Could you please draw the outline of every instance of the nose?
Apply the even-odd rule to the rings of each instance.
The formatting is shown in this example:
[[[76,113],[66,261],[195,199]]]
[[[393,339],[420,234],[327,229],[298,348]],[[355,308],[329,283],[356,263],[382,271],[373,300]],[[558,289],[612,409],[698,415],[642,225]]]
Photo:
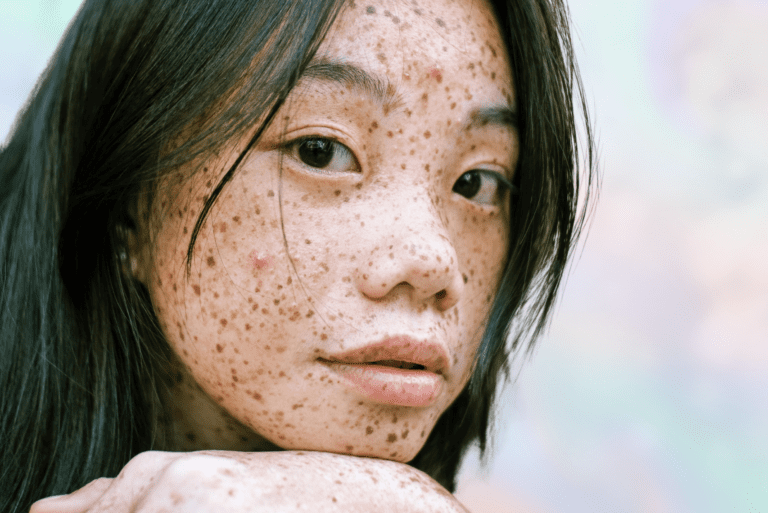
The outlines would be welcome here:
[[[408,204],[407,210],[377,217],[377,230],[371,239],[373,247],[369,257],[358,269],[356,279],[358,290],[371,299],[383,299],[398,289],[406,289],[415,303],[425,303],[433,301],[437,309],[443,311],[450,309],[460,300],[464,289],[464,281],[453,242],[435,207],[427,197]]]

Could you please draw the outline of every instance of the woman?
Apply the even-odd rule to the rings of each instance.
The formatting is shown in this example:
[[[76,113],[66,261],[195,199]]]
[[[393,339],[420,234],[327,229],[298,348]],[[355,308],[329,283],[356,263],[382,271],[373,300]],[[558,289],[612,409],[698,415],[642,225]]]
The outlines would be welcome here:
[[[36,500],[35,512],[221,509],[350,510],[374,500],[381,508],[428,510],[461,508],[450,495],[462,455],[473,442],[485,447],[494,392],[511,350],[529,349],[545,324],[570,252],[582,226],[572,92],[581,90],[570,51],[565,7],[542,0],[504,2],[427,0],[259,2],[86,0],[1,153],[2,341],[2,510],[24,511]],[[591,139],[587,124],[587,144],[591,184]]]

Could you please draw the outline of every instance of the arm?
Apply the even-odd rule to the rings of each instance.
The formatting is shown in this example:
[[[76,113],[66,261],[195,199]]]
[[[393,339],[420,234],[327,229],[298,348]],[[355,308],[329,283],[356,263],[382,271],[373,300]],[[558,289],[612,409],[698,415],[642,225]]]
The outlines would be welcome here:
[[[326,453],[292,451],[268,453],[248,453],[217,451],[190,453],[145,452],[133,458],[115,479],[98,479],[73,494],[37,501],[29,513],[90,512],[120,513],[129,511],[144,512],[167,511],[297,512],[309,510],[319,512],[370,512],[373,505],[380,512],[466,512],[465,508],[446,490],[425,474],[405,464],[390,461]]]

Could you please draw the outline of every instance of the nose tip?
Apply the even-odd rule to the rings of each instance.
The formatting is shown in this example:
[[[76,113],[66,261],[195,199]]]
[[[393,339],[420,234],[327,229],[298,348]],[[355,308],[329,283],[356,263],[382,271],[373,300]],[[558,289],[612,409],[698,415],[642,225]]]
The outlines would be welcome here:
[[[372,299],[383,299],[396,288],[407,288],[413,300],[418,303],[433,301],[436,308],[441,311],[449,310],[460,300],[464,287],[464,280],[459,270],[457,256],[450,240],[441,233],[436,239],[428,243],[422,239],[419,243],[405,243],[401,242],[399,246],[393,245],[378,258],[371,258],[365,266],[365,270],[358,275],[358,288],[363,294]]]

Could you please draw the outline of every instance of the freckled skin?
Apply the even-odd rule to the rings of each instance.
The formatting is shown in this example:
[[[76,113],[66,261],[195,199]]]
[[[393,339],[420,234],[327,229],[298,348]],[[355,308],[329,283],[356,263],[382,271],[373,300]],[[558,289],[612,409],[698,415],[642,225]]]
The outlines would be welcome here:
[[[464,129],[474,108],[513,104],[512,77],[493,16],[485,3],[425,1],[416,4],[390,0],[343,10],[317,55],[356,65],[390,84],[397,100],[389,106],[353,88],[331,83],[301,82],[215,204],[199,234],[188,277],[185,258],[191,230],[203,204],[224,171],[233,163],[247,139],[226,142],[217,154],[195,164],[201,171],[182,184],[161,183],[161,194],[141,229],[150,234],[139,265],[166,336],[177,357],[181,377],[171,390],[166,425],[175,449],[305,449],[410,461],[419,450],[438,418],[465,386],[508,249],[508,212],[504,204],[482,205],[452,191],[458,179],[473,168],[497,168],[510,178],[517,159],[517,141],[511,129],[493,126]],[[392,406],[365,399],[317,359],[399,334],[435,341],[444,347],[452,364],[442,375],[443,385],[435,403],[425,407]],[[332,138],[350,149],[354,166],[326,172],[305,165],[281,143],[308,136]]]

